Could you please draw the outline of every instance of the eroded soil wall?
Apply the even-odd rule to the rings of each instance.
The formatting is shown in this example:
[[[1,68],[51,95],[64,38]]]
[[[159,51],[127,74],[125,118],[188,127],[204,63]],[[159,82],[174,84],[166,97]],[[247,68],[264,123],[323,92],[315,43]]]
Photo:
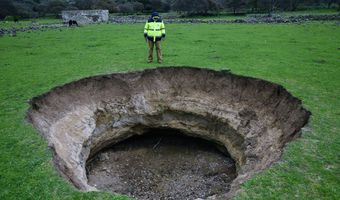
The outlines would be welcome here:
[[[293,96],[281,86],[270,82],[254,78],[235,75],[231,73],[206,69],[187,67],[166,67],[135,72],[110,74],[86,78],[53,89],[49,92],[33,98],[30,103],[31,107],[27,114],[27,118],[47,140],[54,153],[55,165],[62,175],[80,189],[87,191],[99,189],[90,185],[86,173],[86,161],[107,147],[118,143],[135,135],[141,135],[151,128],[163,128],[180,130],[184,135],[201,138],[224,147],[235,162],[238,176],[232,181],[230,192],[219,194],[216,198],[228,198],[238,190],[240,184],[247,180],[254,174],[267,168],[281,157],[283,148],[286,143],[297,137],[300,130],[308,121],[310,113],[302,107],[301,101]]]

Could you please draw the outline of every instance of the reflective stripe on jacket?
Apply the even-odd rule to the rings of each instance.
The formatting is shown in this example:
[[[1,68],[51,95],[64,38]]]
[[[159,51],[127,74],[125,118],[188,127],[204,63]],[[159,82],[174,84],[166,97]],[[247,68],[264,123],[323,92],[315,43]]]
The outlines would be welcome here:
[[[145,33],[148,38],[153,38],[153,41],[156,41],[156,38],[161,38],[159,37],[165,36],[165,26],[162,20],[159,16],[154,16],[156,17],[151,18],[146,22],[144,30],[144,35]]]

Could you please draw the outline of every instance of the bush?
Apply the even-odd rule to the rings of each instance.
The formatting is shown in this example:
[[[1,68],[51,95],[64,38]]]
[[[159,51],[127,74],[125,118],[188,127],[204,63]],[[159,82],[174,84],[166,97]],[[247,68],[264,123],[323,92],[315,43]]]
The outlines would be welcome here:
[[[54,14],[58,14],[67,7],[67,5],[64,1],[60,0],[53,0],[49,1],[47,8],[48,13]]]
[[[15,22],[19,20],[20,19],[16,16],[6,16],[4,19],[4,21],[14,21]]]
[[[214,12],[218,11],[220,7],[218,2],[215,0],[196,0],[194,4],[193,5],[192,0],[175,0],[172,6],[174,10],[181,12],[185,12],[190,15],[194,14],[203,15],[208,14],[208,12]]]
[[[117,8],[118,8],[118,12],[124,13],[125,14],[129,14],[133,13],[134,9],[133,8],[133,4],[129,2],[126,3],[120,4],[119,4]]]
[[[91,7],[91,9],[102,9],[109,10],[109,12],[117,12],[117,7],[116,3],[112,0],[96,0]]]
[[[11,15],[15,15],[16,13],[16,9],[11,0],[0,0],[0,19],[4,19],[6,16]]]

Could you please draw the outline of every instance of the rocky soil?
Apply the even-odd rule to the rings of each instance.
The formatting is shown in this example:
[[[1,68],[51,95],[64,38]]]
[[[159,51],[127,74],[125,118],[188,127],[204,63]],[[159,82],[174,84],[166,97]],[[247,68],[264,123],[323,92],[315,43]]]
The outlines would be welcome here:
[[[186,137],[174,130],[157,129],[142,136],[137,136],[124,141],[105,150],[96,155],[87,165],[89,184],[101,190],[119,193],[131,196],[137,199],[189,199],[204,198],[229,191],[231,182],[237,176],[235,164],[233,160],[219,151],[212,143],[196,138]]]

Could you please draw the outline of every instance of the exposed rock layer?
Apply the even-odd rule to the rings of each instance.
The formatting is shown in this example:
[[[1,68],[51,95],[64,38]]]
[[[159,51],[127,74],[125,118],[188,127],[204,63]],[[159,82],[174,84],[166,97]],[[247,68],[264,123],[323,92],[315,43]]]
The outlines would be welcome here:
[[[189,67],[170,67],[168,68],[148,69],[143,71],[126,73],[119,73],[85,78],[53,89],[47,93],[32,99],[30,103],[31,107],[28,112],[28,119],[48,141],[54,153],[54,161],[60,172],[78,188],[86,191],[97,190],[88,184],[85,167],[87,160],[104,148],[137,134],[142,134],[151,128],[169,128],[176,129],[190,136],[199,137],[226,147],[231,157],[235,160],[238,171],[238,177],[234,180],[231,191],[227,194],[221,194],[216,198],[225,198],[235,193],[241,183],[248,179],[255,173],[263,170],[279,159],[285,144],[297,136],[299,131],[308,121],[310,113],[303,108],[300,100],[294,97],[281,86],[263,80],[235,75],[230,73]]]

